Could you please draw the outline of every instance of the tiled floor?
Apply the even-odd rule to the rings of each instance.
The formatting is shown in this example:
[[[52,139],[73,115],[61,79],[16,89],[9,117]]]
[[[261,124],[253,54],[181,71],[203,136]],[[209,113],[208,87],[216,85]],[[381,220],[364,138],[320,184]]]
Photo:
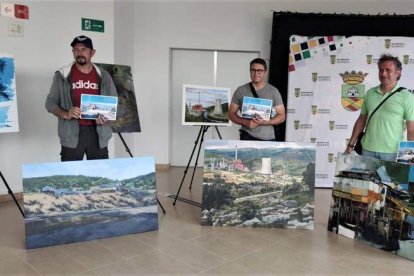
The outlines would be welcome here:
[[[12,202],[0,203],[0,275],[149,275],[218,274],[255,275],[260,274],[277,275],[333,275],[338,274],[414,275],[414,262],[393,255],[326,231],[327,218],[329,209],[331,189],[317,189],[315,203],[315,230],[295,230],[205,227],[200,226],[200,208],[177,200],[176,207],[172,205],[173,200],[164,194],[175,194],[184,174],[184,168],[172,168],[157,172],[157,182],[160,200],[167,212],[164,216],[159,208],[159,231],[32,250],[25,250],[24,222],[16,206]],[[193,170],[189,170],[180,196],[199,202],[201,201],[201,170],[197,170],[192,190],[188,189],[188,181]]]

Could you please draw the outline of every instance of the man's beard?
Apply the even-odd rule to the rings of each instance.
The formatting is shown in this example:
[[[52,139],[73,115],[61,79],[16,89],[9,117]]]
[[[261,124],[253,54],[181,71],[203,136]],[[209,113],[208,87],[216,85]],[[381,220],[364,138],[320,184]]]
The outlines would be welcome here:
[[[76,57],[76,63],[80,65],[85,65],[86,63],[86,58],[83,56],[80,56]]]

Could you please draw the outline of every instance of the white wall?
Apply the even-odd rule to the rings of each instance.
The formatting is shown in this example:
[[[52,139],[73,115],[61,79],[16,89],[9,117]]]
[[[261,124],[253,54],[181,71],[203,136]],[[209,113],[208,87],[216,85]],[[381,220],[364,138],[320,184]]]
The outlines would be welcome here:
[[[116,64],[131,66],[134,80],[134,86],[136,94],[139,115],[141,115],[141,108],[142,104],[141,97],[142,92],[138,90],[139,86],[137,85],[134,70],[134,55],[135,51],[134,38],[135,33],[134,28],[135,24],[134,19],[134,5],[132,1],[119,0],[115,0],[114,11],[115,25],[114,23],[115,36],[114,47],[115,45],[114,62]],[[117,134],[114,135],[115,147],[115,157],[129,157],[125,147]],[[134,150],[135,136],[140,135],[139,133],[123,133],[122,135],[128,147],[133,155],[135,155]]]
[[[7,30],[9,18],[0,17],[0,53],[14,54],[16,63],[17,94],[20,126],[20,133],[0,133],[0,168],[14,192],[22,192],[21,171],[21,164],[26,163],[51,162],[59,160],[59,142],[57,136],[57,120],[44,110],[44,101],[50,86],[54,70],[71,61],[72,57],[69,44],[72,38],[81,33],[80,21],[82,17],[105,20],[105,33],[88,32],[98,50],[94,61],[132,65],[134,81],[142,132],[133,134],[123,135],[135,156],[154,155],[157,164],[169,164],[170,118],[170,48],[182,48],[255,51],[260,51],[263,58],[269,58],[273,11],[285,11],[337,13],[388,13],[407,14],[414,13],[414,1],[404,0],[328,0],[220,1],[142,1],[106,0],[76,1],[72,0],[60,1],[17,1],[9,0],[8,2],[28,5],[30,9],[30,20],[20,20],[24,25],[24,38],[8,37]],[[115,157],[127,156],[124,146],[115,138]],[[0,182],[0,194],[7,194],[4,185]],[[188,154],[192,146],[188,149],[183,149],[183,154]]]
[[[285,0],[263,1],[167,1],[134,1],[134,12],[135,22],[134,29],[134,74],[135,88],[137,95],[142,132],[133,136],[135,155],[154,155],[157,164],[169,164],[170,118],[170,48],[236,50],[259,51],[264,59],[270,58],[270,46],[273,11],[284,11],[338,13],[362,13],[367,14],[390,13],[407,14],[414,13],[414,1],[382,0],[355,0],[351,1],[337,0]],[[182,149],[183,154],[189,155],[193,145],[188,145],[187,149]]]
[[[0,17],[0,53],[14,55],[15,61],[17,100],[20,131],[16,133],[0,133],[0,169],[7,181],[13,192],[22,192],[21,165],[25,163],[52,162],[59,161],[60,146],[57,134],[57,119],[46,111],[44,107],[45,99],[49,91],[54,71],[65,64],[69,64],[73,59],[70,44],[75,35],[85,34],[91,37],[97,50],[95,57],[96,62],[113,63],[114,57],[114,8],[113,1],[90,2],[66,1],[8,1],[6,2],[27,5],[30,10],[30,20],[22,20]],[[81,17],[96,19],[105,21],[105,33],[81,32]],[[9,20],[24,22],[24,34],[22,38],[8,36],[8,24]],[[7,189],[0,179],[0,194],[7,194]]]

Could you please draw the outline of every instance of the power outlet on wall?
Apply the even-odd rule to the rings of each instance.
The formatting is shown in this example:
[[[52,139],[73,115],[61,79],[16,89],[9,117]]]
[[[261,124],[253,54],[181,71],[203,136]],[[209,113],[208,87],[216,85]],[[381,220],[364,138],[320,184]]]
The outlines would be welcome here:
[[[11,21],[10,19],[8,26],[8,35],[14,37],[23,37],[23,22]]]

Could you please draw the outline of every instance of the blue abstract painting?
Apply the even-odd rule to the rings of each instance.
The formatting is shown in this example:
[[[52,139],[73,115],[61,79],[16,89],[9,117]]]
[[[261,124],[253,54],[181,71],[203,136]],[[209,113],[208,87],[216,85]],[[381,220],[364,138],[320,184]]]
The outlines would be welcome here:
[[[153,157],[95,160],[22,165],[26,242],[27,249],[91,240],[158,230],[158,214],[156,190],[155,162]]]
[[[15,75],[14,58],[9,56],[1,55],[0,53],[0,133],[5,132],[14,132],[19,131],[17,105],[15,83]]]

